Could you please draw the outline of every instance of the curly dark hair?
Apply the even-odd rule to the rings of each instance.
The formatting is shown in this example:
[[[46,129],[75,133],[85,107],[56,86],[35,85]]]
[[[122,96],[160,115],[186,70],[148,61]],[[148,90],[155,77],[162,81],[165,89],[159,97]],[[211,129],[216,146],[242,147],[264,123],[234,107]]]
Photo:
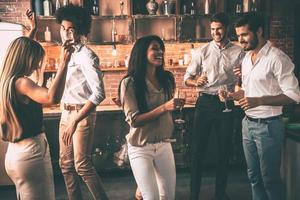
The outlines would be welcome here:
[[[55,14],[57,23],[61,24],[63,20],[69,21],[73,23],[75,27],[74,27],[78,34],[81,35],[88,36],[86,35],[90,32],[91,24],[91,17],[87,10],[86,11],[83,7],[71,4],[68,5],[63,7],[62,7],[57,10]]]

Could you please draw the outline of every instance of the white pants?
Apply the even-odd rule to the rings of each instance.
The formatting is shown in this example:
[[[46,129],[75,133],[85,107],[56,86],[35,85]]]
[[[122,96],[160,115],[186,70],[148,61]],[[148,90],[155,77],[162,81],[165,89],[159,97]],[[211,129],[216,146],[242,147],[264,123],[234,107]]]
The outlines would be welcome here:
[[[175,199],[176,174],[175,167],[174,157],[171,145],[170,143],[163,143],[147,144],[146,146],[140,147],[133,146],[128,143],[128,152],[130,163],[135,179],[140,190],[142,194],[144,200],[171,200]]]
[[[49,150],[49,145],[46,138],[45,133],[38,135],[34,137],[28,138],[16,143],[9,143],[8,148],[5,159],[5,166],[7,173],[14,183],[16,187],[17,197],[20,200],[55,200],[54,185],[53,174],[50,155]]]

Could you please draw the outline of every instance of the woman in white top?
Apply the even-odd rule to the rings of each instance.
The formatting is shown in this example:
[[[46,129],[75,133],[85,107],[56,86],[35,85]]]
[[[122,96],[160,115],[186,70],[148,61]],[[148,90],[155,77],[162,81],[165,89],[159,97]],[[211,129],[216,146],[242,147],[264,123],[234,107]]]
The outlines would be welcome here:
[[[173,123],[171,111],[181,105],[176,105],[173,98],[175,83],[173,75],[169,72],[164,70],[164,56],[165,48],[162,40],[157,36],[145,36],[136,41],[134,45],[131,53],[127,75],[122,79],[119,89],[119,94],[126,120],[130,126],[130,130],[126,137],[128,144],[128,152],[131,166],[135,179],[142,194],[144,200],[165,199],[175,199],[176,174],[175,169],[174,157],[171,145],[168,140],[171,136],[173,129]],[[178,102],[182,104],[185,102]]]

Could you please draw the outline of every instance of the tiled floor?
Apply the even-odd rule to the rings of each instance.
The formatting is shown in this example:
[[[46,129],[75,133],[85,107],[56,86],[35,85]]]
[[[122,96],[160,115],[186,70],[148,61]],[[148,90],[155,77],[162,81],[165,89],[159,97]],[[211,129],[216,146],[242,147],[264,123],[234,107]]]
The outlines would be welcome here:
[[[134,198],[135,187],[136,187],[134,179],[131,173],[127,171],[127,172],[112,172],[101,175],[104,185],[110,200],[133,200]],[[251,200],[251,192],[246,173],[245,169],[238,169],[230,171],[230,176],[228,180],[228,188],[227,192],[231,200]],[[189,196],[189,174],[187,170],[180,170],[177,174],[176,197],[177,200],[188,200]],[[214,172],[207,171],[203,179],[203,185],[201,189],[200,200],[211,200],[213,196],[214,190]],[[56,200],[66,200],[67,196],[63,180],[59,175],[55,178]],[[0,200],[15,200],[15,190],[13,186],[2,186],[0,189]],[[82,187],[85,200],[91,199],[88,192],[86,187],[82,183]]]

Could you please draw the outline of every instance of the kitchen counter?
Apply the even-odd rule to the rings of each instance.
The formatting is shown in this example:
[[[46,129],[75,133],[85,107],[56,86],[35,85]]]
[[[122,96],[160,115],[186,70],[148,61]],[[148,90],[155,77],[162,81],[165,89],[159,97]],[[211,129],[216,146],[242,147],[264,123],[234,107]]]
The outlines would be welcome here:
[[[300,143],[300,123],[288,123],[286,126],[286,137]]]
[[[51,106],[48,106],[43,108],[44,117],[47,118],[56,117],[60,116],[61,112],[61,110],[59,104]],[[115,105],[100,105],[96,107],[96,111],[99,112],[120,112],[121,110],[121,108],[119,106]]]
[[[59,104],[51,106],[48,106],[43,108],[44,118],[55,118],[60,117],[61,111]],[[110,113],[114,112],[118,113],[118,112],[122,111],[121,107],[120,107],[116,105],[101,105],[100,103],[100,105],[96,107],[96,112],[99,113]],[[194,108],[195,105],[193,104],[187,104],[183,107],[188,108]]]
[[[282,170],[283,180],[285,181],[286,187],[286,199],[291,200],[299,200],[300,198],[300,178],[299,180],[300,174],[300,124],[299,122],[297,123],[288,123],[286,126],[286,134],[283,151],[282,158]]]

